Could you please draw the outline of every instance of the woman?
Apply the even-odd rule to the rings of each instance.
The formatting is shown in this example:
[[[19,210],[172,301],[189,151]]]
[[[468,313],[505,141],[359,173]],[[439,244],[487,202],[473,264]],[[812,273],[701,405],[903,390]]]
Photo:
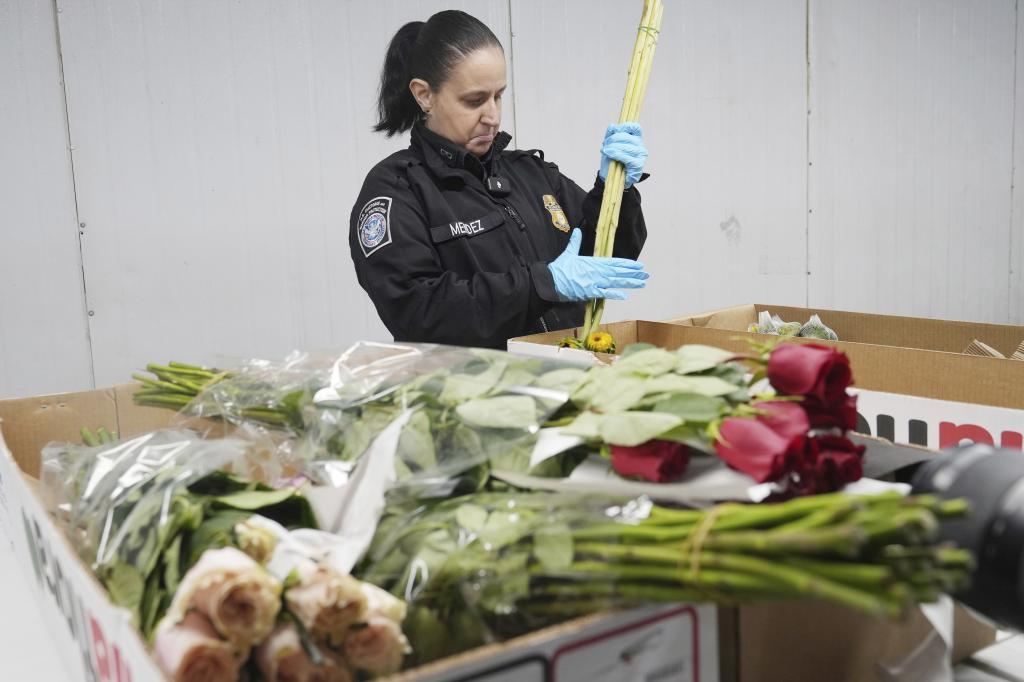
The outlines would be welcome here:
[[[589,194],[565,176],[538,151],[506,151],[510,136],[500,131],[502,95],[506,86],[505,56],[498,40],[484,24],[462,11],[442,11],[425,22],[409,22],[398,31],[389,45],[382,73],[375,130],[390,136],[411,129],[411,146],[384,159],[369,172],[351,215],[350,245],[358,279],[396,340],[503,348],[508,337],[581,325],[585,301],[592,298],[626,299],[623,289],[642,288],[648,275],[636,260],[645,240],[646,230],[636,189],[647,154],[638,124],[610,125],[601,152],[601,172]],[[587,257],[591,253],[609,158],[625,164],[627,176],[613,258]]]

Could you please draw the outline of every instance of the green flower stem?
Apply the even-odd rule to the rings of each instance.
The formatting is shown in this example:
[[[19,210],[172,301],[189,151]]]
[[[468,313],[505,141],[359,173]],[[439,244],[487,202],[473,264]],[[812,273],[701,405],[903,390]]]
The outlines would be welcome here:
[[[775,528],[774,531],[792,531],[823,527],[834,523],[843,520],[860,507],[860,503],[855,498],[851,497],[846,500],[838,502],[813,512],[803,517],[789,522]]]
[[[833,581],[866,588],[873,588],[885,585],[892,582],[895,578],[894,572],[887,566],[882,565],[824,561],[799,557],[783,558],[783,563],[797,569],[826,578]]]
[[[152,373],[163,372],[183,376],[191,377],[195,379],[206,380],[215,378],[217,374],[211,371],[198,368],[192,368],[181,366],[176,366],[173,362],[168,365],[162,365],[155,363],[151,363],[147,364],[146,369]]]
[[[173,393],[177,393],[191,396],[192,392],[188,389],[176,384],[151,378],[138,373],[133,373],[132,377],[144,385],[165,390]]]
[[[729,592],[736,592],[787,593],[786,586],[771,577],[733,571],[725,571],[712,568],[706,570],[702,565],[695,573],[688,564],[677,561],[676,566],[636,565],[582,561],[576,562],[564,569],[555,569],[536,567],[531,571],[535,576],[542,577],[576,579],[589,576],[603,577],[613,583],[626,582],[649,584],[653,581],[668,583],[681,587],[692,588],[706,587]]]
[[[136,395],[136,401],[141,405],[145,405],[157,407],[167,407],[180,408],[186,406],[192,401],[191,397],[181,394],[154,394],[140,396]]]
[[[776,562],[753,557],[721,554],[706,552],[702,554],[701,564],[710,568],[715,567],[768,575],[785,584],[804,596],[821,598],[836,602],[866,613],[894,618],[902,614],[903,604],[894,603],[883,595],[878,595],[822,578]]]
[[[764,532],[750,531],[718,534],[712,533],[703,541],[703,548],[717,550],[754,552],[774,555],[794,553],[809,554],[828,553],[851,557],[855,557],[867,538],[861,529],[852,524],[834,527],[811,529],[804,531],[772,531]]]
[[[592,599],[596,597],[594,611],[602,609],[606,604],[606,598],[613,597],[658,602],[698,602],[707,600],[707,594],[697,590],[672,586],[637,584],[617,584],[602,581],[596,582],[549,583],[532,587],[530,593],[563,599]],[[557,603],[552,601],[547,603]]]

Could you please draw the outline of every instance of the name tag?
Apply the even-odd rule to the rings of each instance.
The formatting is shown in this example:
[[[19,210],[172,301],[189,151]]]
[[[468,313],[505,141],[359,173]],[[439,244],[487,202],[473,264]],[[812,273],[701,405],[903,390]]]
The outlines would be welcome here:
[[[431,228],[431,238],[436,243],[442,243],[452,239],[472,237],[493,229],[504,223],[504,213],[500,211],[494,211],[478,219],[470,220],[458,220]]]

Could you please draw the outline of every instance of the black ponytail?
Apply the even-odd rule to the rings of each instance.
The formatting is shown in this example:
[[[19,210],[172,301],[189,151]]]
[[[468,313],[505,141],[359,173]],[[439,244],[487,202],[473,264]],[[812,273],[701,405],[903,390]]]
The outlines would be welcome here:
[[[420,108],[409,88],[410,81],[415,78],[425,80],[435,92],[448,80],[452,69],[461,59],[478,49],[495,46],[501,49],[501,44],[487,26],[467,13],[456,10],[446,10],[435,14],[426,22],[415,21],[403,25],[391,40],[386,55],[381,75],[378,102],[378,122],[373,128],[375,132],[383,132],[389,137],[410,129],[421,116]]]

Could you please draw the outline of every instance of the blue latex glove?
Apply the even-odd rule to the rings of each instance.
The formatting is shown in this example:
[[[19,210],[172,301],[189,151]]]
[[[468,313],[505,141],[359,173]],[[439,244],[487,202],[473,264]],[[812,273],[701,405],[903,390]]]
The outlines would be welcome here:
[[[648,153],[642,138],[642,129],[639,123],[628,122],[608,126],[602,146],[601,153],[601,162],[599,174],[602,180],[606,181],[610,160],[620,161],[625,167],[626,173],[625,188],[629,188],[641,178]]]
[[[556,292],[566,301],[583,301],[591,299],[602,299],[623,300],[627,299],[627,293],[617,290],[643,288],[649,276],[643,269],[643,265],[636,261],[627,259],[580,256],[579,252],[582,239],[582,232],[578,228],[573,230],[567,247],[559,257],[548,265],[553,277]]]

